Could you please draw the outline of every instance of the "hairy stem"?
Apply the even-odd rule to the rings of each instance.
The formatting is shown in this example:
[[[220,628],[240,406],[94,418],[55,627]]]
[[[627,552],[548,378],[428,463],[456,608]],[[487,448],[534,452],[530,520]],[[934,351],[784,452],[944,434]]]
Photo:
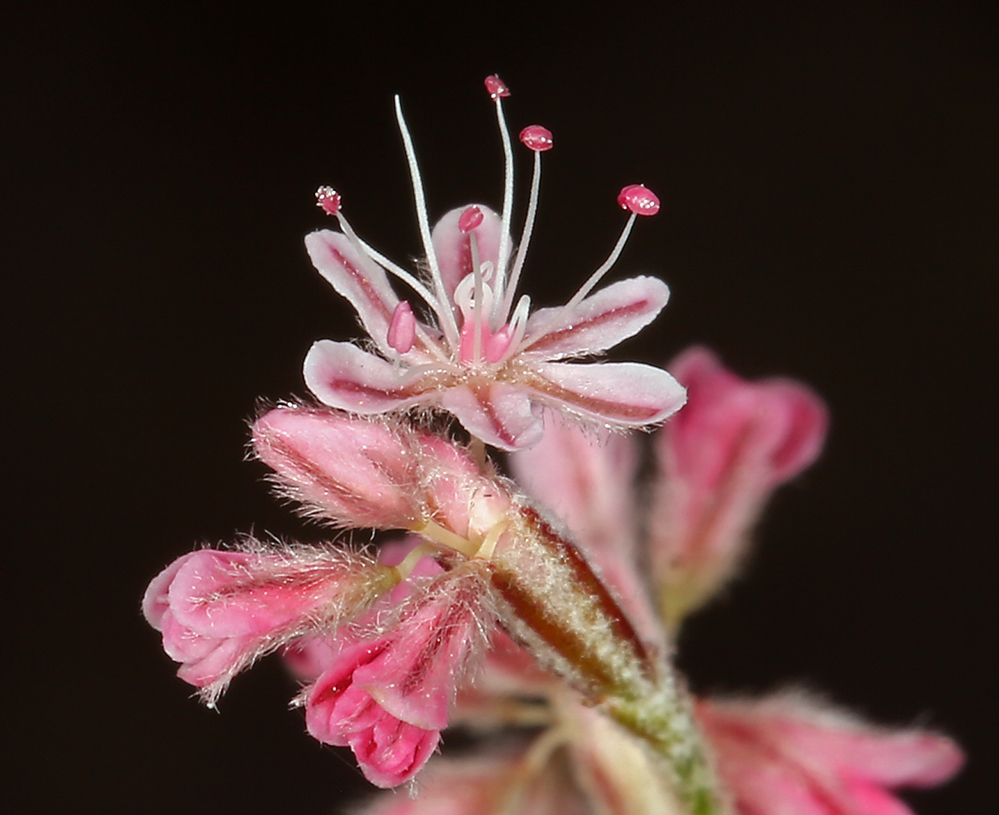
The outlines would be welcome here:
[[[594,572],[578,547],[528,506],[521,506],[500,540],[490,561],[491,580],[506,611],[507,628],[547,667],[558,674],[592,702],[649,746],[690,815],[724,815],[728,812],[699,731],[693,717],[691,700],[673,667],[655,655],[640,638],[615,597]]]

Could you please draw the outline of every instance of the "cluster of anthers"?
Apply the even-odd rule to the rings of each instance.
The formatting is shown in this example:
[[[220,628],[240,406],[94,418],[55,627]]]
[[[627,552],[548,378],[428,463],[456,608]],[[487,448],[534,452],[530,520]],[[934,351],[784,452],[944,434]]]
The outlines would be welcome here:
[[[825,437],[826,408],[810,390],[790,380],[743,381],[702,348],[677,357],[669,373],[647,365],[567,361],[603,352],[649,323],[667,301],[666,285],[644,276],[595,289],[618,256],[638,214],[655,214],[659,202],[645,186],[626,186],[618,200],[631,214],[613,251],[563,308],[534,310],[516,292],[537,209],[541,154],[552,146],[552,134],[537,125],[523,129],[520,140],[534,152],[534,173],[521,247],[510,241],[514,160],[500,100],[509,93],[498,77],[489,77],[507,163],[501,216],[478,204],[451,210],[431,231],[410,134],[396,102],[426,254],[426,276],[408,273],[362,241],[344,217],[337,192],[321,187],[318,205],[339,220],[342,232],[318,231],[306,241],[319,272],[356,308],[376,352],[345,343],[318,341],[305,359],[305,380],[320,404],[286,403],[263,413],[252,426],[253,451],[272,471],[279,492],[317,521],[348,529],[398,530],[376,550],[328,544],[276,546],[248,540],[227,549],[200,549],[177,559],[151,582],[143,609],[184,678],[212,707],[234,676],[268,653],[279,652],[299,681],[308,732],[322,743],[351,747],[366,778],[379,787],[394,787],[416,778],[453,724],[508,736],[475,755],[432,761],[416,797],[384,796],[371,803],[371,815],[514,815],[905,815],[908,811],[888,789],[938,783],[958,771],[962,754],[949,738],[914,730],[892,731],[872,727],[793,691],[758,701],[695,699],[670,662],[671,643],[684,619],[726,585],[746,553],[751,528],[773,490],[815,461]],[[682,412],[651,438],[655,470],[641,500],[638,435],[624,432],[662,422],[690,397]],[[411,416],[412,407],[451,412],[473,438],[469,445]],[[389,274],[406,284],[431,317],[422,321],[389,284]],[[501,475],[485,445],[505,450],[512,479]]]

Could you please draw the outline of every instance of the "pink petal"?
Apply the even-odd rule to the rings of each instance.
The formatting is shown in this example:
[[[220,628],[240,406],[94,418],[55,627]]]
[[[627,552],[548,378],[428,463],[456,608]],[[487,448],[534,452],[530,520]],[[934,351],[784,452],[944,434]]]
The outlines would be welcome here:
[[[528,389],[500,382],[477,382],[449,389],[443,396],[442,403],[443,408],[453,414],[469,432],[491,445],[505,451],[528,448],[540,440],[544,431],[540,408],[532,404]]]
[[[517,482],[562,520],[577,539],[592,537],[600,539],[613,539],[616,548],[634,538],[634,531],[621,519],[631,519],[634,513],[634,482],[638,460],[637,442],[632,436],[615,435],[602,439],[569,422],[553,421],[546,426],[544,438],[533,447],[510,455],[509,461]]]
[[[273,409],[256,421],[253,428],[253,445],[258,457],[277,472],[284,493],[305,505],[312,514],[346,526],[382,528],[404,527],[419,513],[422,496],[417,486],[417,462],[414,458],[414,441],[391,422],[357,417],[333,411],[296,406],[287,406]]]
[[[790,692],[758,701],[700,701],[696,714],[717,757],[720,773],[741,809],[766,815],[805,813],[844,815],[911,815],[910,810],[887,791],[898,786],[929,786],[946,780],[958,770],[963,760],[960,751],[949,739],[931,733],[912,730],[895,731],[871,726],[839,711],[827,709],[797,693]]]
[[[447,295],[450,300],[456,286],[462,279],[473,271],[469,234],[462,232],[458,226],[459,219],[468,206],[466,205],[452,210],[443,216],[433,228],[432,241],[441,271]],[[500,237],[502,233],[502,222],[500,217],[486,205],[477,205],[483,216],[482,222],[473,230],[476,236],[480,264],[488,260],[495,267],[498,257]]]
[[[827,410],[821,399],[800,383],[779,378],[753,382],[745,381],[724,367],[709,349],[694,347],[681,354],[668,367],[688,389],[690,404],[669,427],[668,434],[682,476],[707,488],[717,483],[736,457],[750,460],[764,486],[771,487],[789,479],[811,464],[821,452],[828,424]]]
[[[305,240],[307,251],[315,267],[337,292],[353,305],[359,316],[366,331],[384,352],[391,353],[388,343],[388,331],[393,313],[400,300],[389,283],[387,273],[371,260],[357,252],[345,235],[327,230],[321,230],[308,235]]]
[[[330,406],[355,413],[370,415],[410,407],[425,399],[423,379],[404,376],[390,363],[351,344],[323,340],[313,344],[308,353],[304,365],[304,377],[307,386],[320,401]]]
[[[195,556],[198,552],[190,552],[175,560],[158,574],[150,583],[145,593],[142,604],[143,615],[148,623],[156,630],[161,630],[164,616],[169,610],[169,589],[174,578],[186,561]]]
[[[603,423],[610,427],[640,427],[664,421],[684,404],[686,397],[684,388],[667,372],[656,367],[635,363],[599,363],[583,364],[549,363],[535,366],[538,377],[530,383],[543,403],[557,410],[566,410]]]
[[[666,304],[669,297],[669,289],[661,280],[651,277],[636,277],[611,284],[581,301],[569,314],[561,315],[562,308],[540,309],[532,315],[528,322],[525,342],[530,344],[525,353],[538,355],[548,359],[594,354],[610,348],[637,333],[654,319]],[[544,332],[538,340],[532,342],[535,332],[540,330]],[[551,330],[545,330],[545,325],[551,325]]]
[[[386,719],[367,729],[351,736],[348,743],[355,754],[363,774],[374,785],[384,789],[398,786],[412,779],[423,767],[436,749],[440,739],[439,731],[427,731],[402,722]]]

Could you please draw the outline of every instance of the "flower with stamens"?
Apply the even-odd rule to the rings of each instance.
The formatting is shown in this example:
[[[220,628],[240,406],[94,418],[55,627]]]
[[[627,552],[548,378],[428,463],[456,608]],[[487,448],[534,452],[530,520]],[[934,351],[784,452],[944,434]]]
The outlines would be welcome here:
[[[562,307],[531,311],[530,297],[516,294],[537,210],[541,154],[553,147],[551,132],[537,124],[523,129],[519,138],[534,154],[534,170],[521,246],[515,252],[510,235],[513,189],[513,155],[500,100],[510,93],[496,76],[485,82],[495,103],[506,162],[502,215],[481,204],[451,209],[431,231],[414,147],[397,98],[396,112],[409,163],[428,273],[425,279],[404,270],[361,240],[344,215],[339,194],[326,186],[317,192],[318,206],[338,219],[342,232],[316,231],[305,239],[309,255],[322,276],[354,306],[375,347],[369,352],[349,343],[322,340],[312,345],[303,370],[308,387],[324,404],[364,415],[422,407],[440,408],[454,415],[473,436],[508,452],[533,446],[542,434],[545,407],[584,422],[613,429],[645,427],[662,421],[684,404],[684,390],[665,370],[637,363],[573,363],[568,360],[600,354],[634,334],[654,319],[667,302],[669,289],[658,278],[636,277],[593,290],[615,263],[638,215],[654,215],[660,205],[655,194],[639,184],[622,189],[618,202],[631,213],[609,257]],[[388,281],[390,274],[406,283],[433,316],[418,320],[410,303],[397,295]]]

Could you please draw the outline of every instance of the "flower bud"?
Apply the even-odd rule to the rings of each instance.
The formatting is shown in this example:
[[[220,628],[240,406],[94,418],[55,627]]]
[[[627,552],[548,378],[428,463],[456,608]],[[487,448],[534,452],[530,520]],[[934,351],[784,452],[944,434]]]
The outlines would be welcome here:
[[[233,677],[261,656],[303,635],[332,630],[364,609],[397,581],[396,572],[366,556],[343,549],[333,550],[300,547],[277,551],[223,551],[204,549],[182,556],[151,581],[142,604],[147,621],[162,633],[164,649],[170,657],[181,664],[178,676],[201,690],[202,698],[213,704]]]
[[[809,389],[794,381],[777,379],[749,383],[728,370],[705,348],[692,348],[681,355],[669,368],[688,391],[688,403],[657,436],[656,447],[660,468],[651,527],[652,556],[663,612],[671,624],[707,600],[732,574],[748,545],[747,535],[773,490],[812,463],[820,452],[826,434],[827,414],[823,402]]]
[[[389,419],[368,419],[334,411],[297,406],[281,406],[270,411],[256,421],[253,427],[253,446],[257,456],[277,473],[276,480],[283,494],[304,505],[306,514],[348,527],[385,529],[408,527],[421,515],[421,491],[418,487],[417,464],[406,430]]]

